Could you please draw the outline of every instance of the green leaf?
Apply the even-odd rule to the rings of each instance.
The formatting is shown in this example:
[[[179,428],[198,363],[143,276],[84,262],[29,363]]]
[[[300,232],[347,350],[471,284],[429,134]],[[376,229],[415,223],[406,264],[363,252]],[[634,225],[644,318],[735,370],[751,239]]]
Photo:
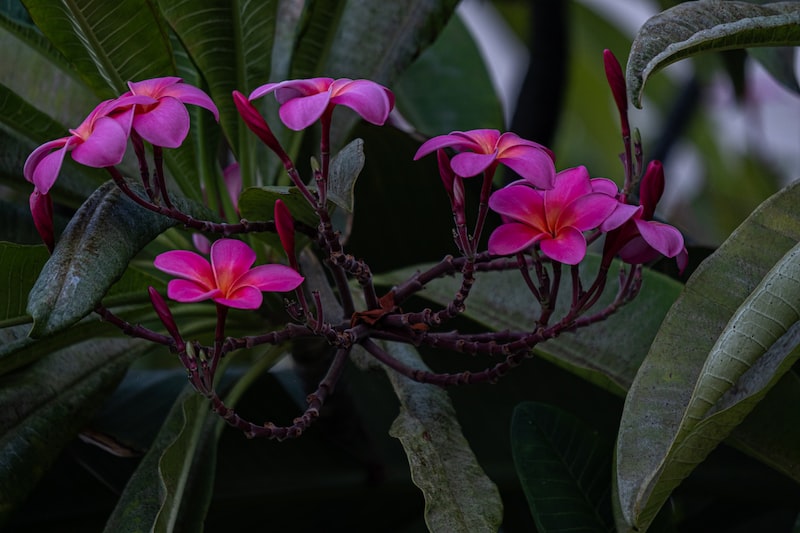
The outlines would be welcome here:
[[[139,354],[137,341],[129,339],[101,340],[93,339],[69,348],[50,353],[37,363],[20,372],[4,376],[0,382],[0,405],[14,406],[13,410],[4,408],[0,423],[0,523],[4,522],[15,507],[22,503],[41,477],[54,462],[64,447],[87,421],[123,374],[130,363]]]
[[[231,95],[235,89],[247,94],[256,87],[267,82],[270,69],[272,44],[274,38],[276,1],[244,2],[230,2],[226,0],[199,0],[167,1],[159,0],[159,6],[164,16],[181,41],[208,85],[210,94],[218,107],[220,114],[220,123],[235,154],[239,155],[242,129]]]
[[[328,199],[351,214],[354,209],[354,202],[355,184],[365,164],[364,143],[362,139],[355,139],[348,144],[331,159],[328,186]]]
[[[121,192],[113,182],[107,182],[92,195],[75,215],[66,229],[30,294],[27,311],[35,320],[30,336],[37,337],[48,335],[72,325],[94,309],[112,285],[122,276],[131,260],[143,247],[163,231],[175,224],[174,220],[141,208]]]
[[[121,0],[109,3],[101,0],[71,0],[56,3],[45,0],[25,0],[25,5],[38,28],[71,62],[81,77],[100,97],[107,98],[115,97],[127,90],[126,82],[175,74],[175,67],[166,28],[153,3],[148,0]]]
[[[539,345],[534,349],[538,355],[574,373],[619,395],[624,395],[631,383],[667,311],[680,293],[681,284],[657,272],[644,269],[642,289],[636,299],[605,320],[581,329],[574,334],[566,334]],[[527,331],[534,327],[537,310],[535,302],[520,274],[516,271],[503,272],[480,272],[466,302],[465,316],[494,331],[510,330]],[[449,303],[460,286],[460,279],[449,277],[430,282],[418,295],[441,305]],[[401,282],[423,266],[406,269],[375,277],[379,283],[393,285]],[[600,258],[590,253],[581,265],[582,278],[587,281],[597,270]],[[614,298],[617,288],[612,275],[595,309],[599,309]],[[568,302],[560,298],[553,316],[557,318],[567,312]],[[560,292],[568,295],[568,280],[565,275]]]
[[[611,509],[611,479],[612,447],[602,441],[599,435],[569,413],[545,404],[526,402],[515,406],[511,427],[511,443],[515,466],[539,532],[596,531],[614,531]]]
[[[673,62],[704,52],[762,46],[800,46],[800,4],[794,2],[760,5],[737,1],[706,1],[702,2],[686,2],[673,7],[649,19],[640,29],[631,47],[626,74],[629,98],[636,107],[641,107],[641,99],[646,81],[654,73]]]
[[[0,296],[0,328],[28,321],[26,311],[27,297],[43,266],[49,257],[49,253],[44,245],[31,246],[0,242]]]
[[[400,412],[390,428],[390,434],[400,440],[407,454],[413,482],[421,489],[425,498],[425,521],[430,531],[464,532],[497,531],[502,522],[503,508],[499,493],[496,487],[483,471],[463,435],[450,399],[446,391],[436,386],[417,383],[386,368],[389,379],[400,402]],[[429,371],[414,348],[404,344],[387,343],[386,348],[395,359],[412,368]],[[378,365],[367,356],[367,365]]]
[[[798,282],[797,251],[792,251],[800,237],[800,219],[795,211],[800,195],[800,184],[795,183],[774,196],[753,213],[716,252],[699,267],[687,284],[684,292],[669,312],[629,392],[621,423],[617,455],[617,480],[620,505],[627,527],[646,527],[671,491],[711,449],[718,444],[752,407],[761,392],[771,387],[794,355],[791,345],[770,347],[797,320]],[[733,397],[718,404],[731,387],[747,389],[746,398]],[[747,369],[754,365],[761,366],[766,382],[760,382]],[[710,417],[717,409],[722,409],[718,417]],[[781,296],[773,296],[773,289],[782,291]],[[708,412],[709,405],[718,405]]]

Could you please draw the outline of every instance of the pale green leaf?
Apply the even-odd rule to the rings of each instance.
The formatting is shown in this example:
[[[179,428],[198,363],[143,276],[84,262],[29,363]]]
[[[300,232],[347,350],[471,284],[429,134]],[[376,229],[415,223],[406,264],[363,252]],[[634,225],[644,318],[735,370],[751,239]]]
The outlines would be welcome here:
[[[694,421],[687,418],[688,405],[714,404],[732,386],[750,386],[743,375],[791,324],[791,314],[797,312],[796,281],[796,258],[793,253],[781,259],[800,239],[800,218],[796,213],[800,184],[795,183],[774,196],[753,213],[714,254],[705,261],[692,276],[680,298],[670,310],[629,392],[622,418],[617,453],[617,481],[622,513],[628,526],[645,527],[674,487],[703,457],[697,452],[687,464],[687,457],[678,456],[676,450],[701,415],[693,408]],[[708,439],[706,453],[724,437],[743,415],[745,404],[722,421],[728,427],[718,430],[706,426],[700,427],[696,438]],[[769,385],[785,368],[775,364],[767,377]],[[773,297],[771,286],[780,287],[781,297]],[[743,327],[755,342],[737,332]],[[787,357],[789,353],[784,350],[774,357]],[[767,385],[761,384],[756,389],[767,389]]]
[[[756,5],[746,2],[713,0],[711,1],[688,2],[672,7],[649,19],[640,29],[632,45],[628,61],[626,75],[629,98],[635,106],[640,107],[644,85],[650,76],[664,67],[679,60],[704,52],[763,46],[800,46],[800,5],[796,2],[786,2],[764,5]]]

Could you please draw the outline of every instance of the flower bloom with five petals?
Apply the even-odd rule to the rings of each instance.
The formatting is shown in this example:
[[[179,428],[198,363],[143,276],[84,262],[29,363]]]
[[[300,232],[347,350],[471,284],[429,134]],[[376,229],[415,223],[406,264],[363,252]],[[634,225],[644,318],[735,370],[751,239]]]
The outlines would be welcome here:
[[[291,80],[263,85],[255,89],[248,97],[251,101],[272,92],[280,105],[279,115],[283,123],[291,129],[298,131],[306,128],[331,111],[335,105],[343,105],[352,109],[368,122],[378,125],[383,125],[394,106],[394,95],[389,89],[377,83],[367,80],[336,79],[322,77],[307,79]]]
[[[251,268],[256,259],[256,253],[244,242],[234,239],[219,239],[210,246],[210,262],[198,254],[184,250],[168,251],[157,256],[153,264],[161,271],[180,277],[169,282],[166,292],[171,299],[181,302],[197,302],[210,299],[223,306],[245,309],[256,309],[262,304],[263,298],[262,292],[287,292],[295,289],[305,280],[298,272],[288,266],[277,264],[268,264]]]
[[[144,139],[154,145],[169,148],[176,148],[182,144],[188,133],[190,125],[190,116],[184,104],[193,104],[211,111],[218,122],[219,118],[218,109],[207,94],[194,86],[184,83],[177,77],[163,77],[128,83],[130,91],[124,94],[121,98],[133,96],[138,97],[132,124],[133,129]]]
[[[553,260],[570,265],[578,264],[586,255],[587,244],[583,232],[600,226],[615,209],[618,202],[615,197],[617,188],[613,181],[602,178],[591,179],[585,166],[560,171],[555,177],[553,189],[537,190],[529,186],[526,181],[518,181],[493,193],[489,200],[489,207],[503,217],[504,223],[497,227],[489,238],[488,247],[490,253],[497,255],[509,255],[523,251],[538,243],[542,253]]]
[[[608,231],[603,254],[603,262],[608,264],[616,254],[625,262],[632,264],[643,264],[662,256],[676,259],[680,271],[682,272],[688,263],[688,256],[683,237],[679,230],[670,225],[652,220],[656,206],[663,193],[665,178],[661,161],[651,161],[640,183],[640,206],[620,205],[615,213],[601,226],[601,230]],[[620,211],[626,213],[622,224],[614,220]]]
[[[464,132],[456,131],[430,139],[421,145],[414,157],[414,161],[438,149],[451,148],[461,153],[454,155],[450,162],[452,170],[459,176],[468,177],[479,175],[488,169],[492,173],[497,164],[502,163],[514,171],[531,184],[542,189],[552,188],[556,173],[552,152],[542,145],[522,138],[511,132],[500,134],[498,130],[486,129],[479,129]]]

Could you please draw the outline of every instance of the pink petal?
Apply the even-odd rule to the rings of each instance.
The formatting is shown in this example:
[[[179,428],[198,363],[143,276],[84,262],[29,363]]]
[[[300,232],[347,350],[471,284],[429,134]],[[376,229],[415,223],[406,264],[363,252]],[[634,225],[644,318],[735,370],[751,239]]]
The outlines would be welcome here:
[[[451,167],[456,174],[463,177],[470,177],[478,175],[482,173],[494,163],[496,159],[496,154],[492,153],[488,154],[475,153],[471,152],[463,152],[454,156],[451,161]]]
[[[210,253],[211,242],[208,238],[203,235],[199,233],[192,233],[192,241],[195,248],[201,253],[207,255]]]
[[[208,110],[212,112],[216,120],[219,121],[219,113],[217,108],[213,101],[205,92],[194,86],[184,83],[177,83],[164,90],[162,96],[172,97],[178,100],[184,104],[190,104],[198,106]]]
[[[546,191],[545,195],[545,199],[548,209],[556,207],[564,208],[578,198],[585,195],[592,193],[592,188],[588,171],[584,166],[577,167],[563,170],[558,173],[555,178],[555,185],[553,189]]]
[[[182,78],[176,77],[162,77],[143,80],[138,82],[128,82],[128,85],[132,94],[139,95],[147,95],[156,98],[161,97],[171,87],[183,81]]]
[[[585,257],[586,251],[586,241],[582,233],[576,229],[571,227],[567,227],[559,230],[555,238],[542,240],[539,244],[542,253],[554,260],[566,264],[573,265],[577,264]]]
[[[384,124],[394,104],[393,94],[384,87],[374,82],[367,80],[346,81],[345,83],[339,83],[343,80],[336,80],[331,86],[331,102],[338,105],[343,105],[351,108],[367,121],[373,124],[380,125]]]
[[[541,192],[524,185],[512,185],[496,191],[489,197],[489,208],[501,215],[536,228],[540,231],[548,231],[544,215],[544,202]]]
[[[580,197],[575,200],[563,209],[560,213],[554,227],[559,229],[563,227],[570,226],[580,231],[584,231],[598,227],[605,221],[607,217],[613,213],[619,202],[613,198],[601,193],[591,193]],[[545,193],[545,205],[547,209],[549,199]]]
[[[278,292],[286,292],[294,290],[304,281],[304,277],[293,269],[287,266],[278,264],[268,264],[255,267],[248,272],[237,281],[237,288],[243,286],[252,286],[261,291]]]
[[[665,185],[665,180],[663,167],[660,161],[655,160],[650,162],[640,184],[640,205],[644,207],[643,219],[650,220],[655,212],[656,206],[663,193]]]
[[[154,145],[169,148],[176,148],[180,146],[188,134],[190,124],[189,113],[183,104],[177,99],[170,97],[162,97],[155,106],[142,113],[138,113],[134,115],[132,126],[144,139]]]
[[[35,227],[40,236],[51,252],[54,248],[55,242],[53,219],[53,210],[52,201],[49,195],[41,193],[36,187],[28,200]]]
[[[549,234],[539,231],[527,225],[514,222],[499,225],[492,233],[489,238],[488,245],[488,250],[491,254],[498,255],[510,255],[524,250],[531,247],[538,241],[549,236]]]
[[[219,239],[212,244],[211,251],[211,265],[217,285],[228,297],[230,292],[240,285],[237,281],[247,272],[256,259],[256,253],[244,242],[234,239]]]
[[[239,197],[242,191],[242,179],[240,166],[238,162],[234,162],[226,167],[223,171],[223,180],[225,184],[228,195],[235,209],[238,214],[238,203]]]
[[[620,250],[618,254],[623,261],[630,264],[640,264],[647,263],[658,258],[662,255],[652,247],[640,236],[636,236],[625,244]]]
[[[619,192],[617,185],[614,181],[606,178],[592,178],[590,182],[592,189],[595,192],[606,194],[616,198]]]
[[[46,143],[34,150],[28,158],[24,166],[23,173],[26,179],[34,184],[37,189],[43,194],[47,194],[57,179],[64,158],[71,145],[70,140],[74,142],[75,138],[64,138]],[[61,148],[56,150],[51,152],[52,148]]]
[[[192,281],[204,287],[204,290],[210,290],[216,286],[211,266],[208,261],[196,253],[184,250],[173,250],[161,254],[156,257],[154,261],[154,266],[158,269],[166,273],[178,276]]]
[[[415,161],[434,151],[440,149],[447,147],[451,147],[458,150],[463,149],[474,149],[477,145],[462,136],[454,135],[461,132],[455,132],[450,134],[437,136],[430,139],[421,145],[414,157]]]
[[[114,119],[109,117],[100,117],[95,121],[93,130],[83,143],[77,145],[72,152],[72,158],[76,161],[87,166],[99,168],[116,165],[122,161],[127,145],[128,132]]]
[[[263,85],[255,89],[249,96],[249,100],[254,100],[271,92],[275,92],[276,100],[281,104],[293,98],[303,97],[323,92],[327,92],[333,81],[333,78],[312,78],[310,79],[289,80],[278,83],[272,83]]]
[[[493,153],[497,151],[499,142],[502,137],[498,130],[490,129],[477,129],[464,132],[452,132],[452,134],[465,140],[475,145],[473,150],[480,153]],[[518,138],[515,134],[503,134],[512,136]]]
[[[168,297],[176,301],[188,303],[201,301],[217,297],[220,293],[219,289],[210,289],[193,281],[178,279],[169,281],[167,288]]]
[[[641,206],[635,206],[618,202],[614,210],[603,222],[600,226],[601,231],[608,232],[618,228],[632,218],[640,216],[642,210]]]
[[[523,145],[519,145],[502,151],[497,159],[535,186],[544,189],[551,189],[554,185],[556,174],[554,163],[548,154],[543,150]]]
[[[669,225],[653,221],[647,221],[636,219],[634,221],[639,232],[643,239],[653,248],[666,257],[676,257],[684,248],[684,241],[680,231]]]
[[[242,286],[234,291],[229,297],[215,297],[214,302],[230,307],[242,309],[256,309],[260,307],[263,301],[263,296],[260,290],[252,286]]]
[[[317,94],[289,99],[279,108],[279,114],[284,124],[291,129],[298,131],[306,128],[318,120],[325,111],[329,103],[330,95],[326,92],[322,92]]]

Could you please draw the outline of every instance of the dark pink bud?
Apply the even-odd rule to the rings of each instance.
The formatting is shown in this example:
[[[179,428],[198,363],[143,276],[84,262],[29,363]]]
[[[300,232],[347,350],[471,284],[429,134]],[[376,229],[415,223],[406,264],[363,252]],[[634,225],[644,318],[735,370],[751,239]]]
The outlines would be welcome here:
[[[603,52],[606,76],[618,109],[620,115],[622,132],[624,136],[630,135],[630,130],[627,111],[628,107],[625,78],[619,62],[611,51],[607,49]]]
[[[455,175],[450,165],[450,160],[444,150],[440,149],[437,152],[437,159],[440,175],[446,191],[452,202],[453,192],[453,186]]]
[[[650,162],[640,184],[640,189],[639,193],[640,199],[640,204],[643,208],[643,212],[641,218],[644,220],[652,220],[657,204],[663,193],[665,185],[665,178],[662,164],[658,159]]]
[[[275,203],[274,212],[274,218],[277,232],[283,247],[287,254],[291,266],[297,271],[297,262],[295,252],[294,220],[289,210],[279,198]]]
[[[238,91],[233,91],[233,99],[237,110],[250,130],[252,131],[285,163],[290,160],[286,153],[262,116],[259,112],[252,104],[247,97]]]
[[[52,252],[54,248],[54,236],[53,209],[51,197],[47,194],[42,193],[35,188],[29,199],[29,204],[36,229],[49,251]]]
[[[158,291],[151,286],[148,289],[151,302],[157,315],[164,325],[171,337],[175,340],[176,344],[179,348],[184,344],[173,316],[168,306]]]

